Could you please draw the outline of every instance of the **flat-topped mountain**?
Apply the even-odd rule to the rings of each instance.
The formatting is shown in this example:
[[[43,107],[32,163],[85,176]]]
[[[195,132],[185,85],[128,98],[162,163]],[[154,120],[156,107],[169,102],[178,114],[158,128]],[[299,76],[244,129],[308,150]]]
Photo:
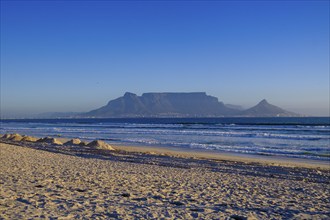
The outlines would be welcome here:
[[[218,98],[208,95],[204,92],[180,93],[145,93],[138,97],[136,94],[127,92],[125,95],[116,99],[109,101],[108,104],[102,107],[80,115],[83,117],[97,117],[101,118],[110,117],[221,117],[240,116],[255,117],[298,116],[298,114],[292,113],[270,104],[265,100],[261,101],[258,105],[246,110],[241,109],[232,105],[226,105],[218,100]]]
[[[227,107],[215,97],[209,96],[202,92],[198,92],[194,93],[145,93],[141,96],[131,93],[127,93],[122,97],[110,101],[107,105],[95,110],[89,112],[85,114],[86,116],[101,117],[174,117],[196,117],[203,116],[205,117],[230,115],[239,111]]]

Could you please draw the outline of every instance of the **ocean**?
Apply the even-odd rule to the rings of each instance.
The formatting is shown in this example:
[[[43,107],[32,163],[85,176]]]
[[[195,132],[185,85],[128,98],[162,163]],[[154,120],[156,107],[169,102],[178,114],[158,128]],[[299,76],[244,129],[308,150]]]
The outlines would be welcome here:
[[[77,138],[91,140],[100,139],[114,145],[152,146],[185,149],[191,151],[203,151],[236,153],[254,155],[263,155],[322,160],[330,160],[330,117],[312,117],[284,118],[279,117],[275,118],[162,118],[110,119],[36,119],[0,120],[0,134],[17,133],[41,137],[46,136],[69,138]]]

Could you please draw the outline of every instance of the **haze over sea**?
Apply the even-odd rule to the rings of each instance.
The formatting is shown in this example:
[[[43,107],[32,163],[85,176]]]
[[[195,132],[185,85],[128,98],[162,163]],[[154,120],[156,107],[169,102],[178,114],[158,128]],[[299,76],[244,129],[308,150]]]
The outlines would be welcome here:
[[[316,117],[282,118],[275,118],[168,118],[94,119],[36,119],[14,120],[1,120],[0,134],[17,133],[42,137],[49,136],[68,138],[79,138],[89,140],[100,139],[115,145],[152,146],[175,148],[192,151],[200,151],[206,150],[218,152],[238,153],[248,155],[267,155],[322,160],[329,160],[330,154],[329,144],[330,142],[330,117]]]

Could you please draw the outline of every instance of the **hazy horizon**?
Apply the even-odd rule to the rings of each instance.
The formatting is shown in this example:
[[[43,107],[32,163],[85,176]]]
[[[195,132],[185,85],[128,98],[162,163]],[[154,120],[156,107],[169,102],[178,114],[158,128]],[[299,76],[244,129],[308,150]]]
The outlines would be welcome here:
[[[55,111],[53,110],[57,108],[56,107],[51,109],[51,111],[44,110],[44,111],[40,110],[39,112],[34,111],[28,112],[30,111],[18,112],[14,112],[2,114],[0,115],[1,117],[0,118],[21,118],[38,117],[38,115],[45,113],[62,113],[60,112],[67,113],[79,113],[88,112],[92,110],[94,110],[100,107],[107,105],[109,101],[115,100],[115,99],[123,97],[126,94],[122,94],[122,96],[109,100],[98,106],[92,107],[94,108],[84,110],[76,111],[66,111],[66,112],[59,110],[60,111]],[[258,104],[262,101],[265,100],[270,104],[283,108],[280,106],[278,106],[274,103],[273,103],[266,99],[262,99],[253,104],[249,106],[245,106],[240,104],[241,103],[230,103],[224,102],[224,104],[229,105],[233,105],[237,107],[241,107],[244,110],[251,108]],[[202,91],[182,92],[176,92],[170,91],[172,92],[144,92],[147,93],[206,93],[207,96],[212,96],[212,94],[207,94],[208,93]],[[330,115],[313,115],[296,111],[293,109],[288,109],[284,108],[284,110],[287,110],[291,112],[300,114],[304,116],[323,116],[327,117]],[[138,94],[133,93],[139,97],[140,97],[145,93]],[[223,100],[219,100],[220,103]],[[132,93],[133,92],[126,92],[128,93]]]
[[[315,1],[172,1],[168,2],[130,1],[27,1],[1,1],[1,49],[0,112],[2,117],[11,114],[32,114],[46,112],[85,112],[105,105],[108,101],[120,97],[127,91],[140,95],[147,92],[205,92],[209,95],[214,96],[226,104],[242,105],[245,109],[251,107],[266,98],[270,103],[290,111],[313,116],[330,116],[329,35],[329,1]]]

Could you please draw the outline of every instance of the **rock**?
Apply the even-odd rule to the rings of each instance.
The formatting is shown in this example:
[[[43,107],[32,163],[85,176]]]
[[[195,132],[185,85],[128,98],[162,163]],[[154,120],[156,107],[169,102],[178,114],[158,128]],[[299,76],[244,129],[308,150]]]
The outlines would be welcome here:
[[[87,142],[83,141],[82,140],[79,144],[79,146],[87,146],[89,144]]]
[[[81,140],[79,139],[72,139],[63,144],[66,145],[80,145],[81,144]]]
[[[104,142],[99,140],[96,140],[91,142],[86,146],[93,148],[99,149],[110,150],[115,150],[112,146]]]
[[[12,135],[13,134],[6,134],[1,137],[4,139],[10,139]]]
[[[152,155],[157,155],[157,153],[152,151],[151,152],[147,152],[147,154]]]
[[[19,134],[12,134],[10,138],[9,139],[9,140],[16,141],[21,141],[23,138],[24,137]]]
[[[46,138],[39,139],[38,142],[53,144],[58,145],[63,145],[63,143],[58,140],[54,138],[48,137],[44,137]]]
[[[24,136],[22,140],[22,141],[31,142],[37,142],[38,140],[38,138],[30,136]]]

